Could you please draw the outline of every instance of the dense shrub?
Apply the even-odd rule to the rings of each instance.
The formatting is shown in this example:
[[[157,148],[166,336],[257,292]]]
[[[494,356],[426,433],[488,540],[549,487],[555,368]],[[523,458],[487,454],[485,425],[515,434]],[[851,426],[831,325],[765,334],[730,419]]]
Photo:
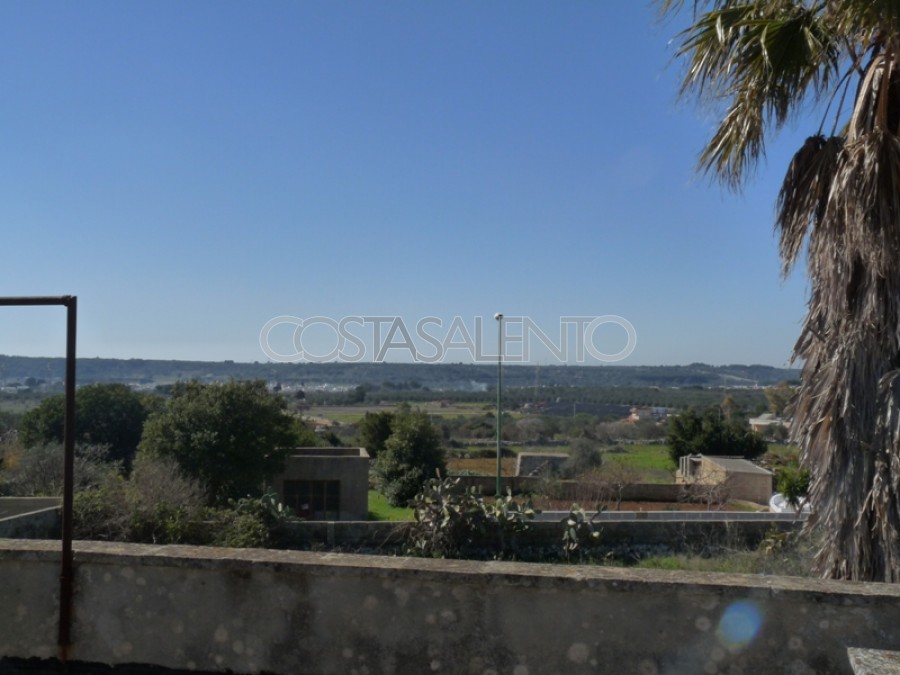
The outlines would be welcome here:
[[[522,533],[537,512],[529,501],[520,504],[509,495],[487,503],[477,488],[460,488],[458,479],[429,480],[413,501],[415,523],[407,527],[405,532],[408,552],[415,555],[444,558],[489,558],[506,555],[515,549],[516,535]]]
[[[75,495],[74,522],[76,538],[144,543],[210,545],[236,547],[264,547],[273,542],[273,534],[286,515],[284,508],[276,503],[271,495],[230,501],[227,506],[216,508],[206,506],[204,492],[196,481],[185,476],[172,458],[156,457],[139,453],[130,481],[113,471],[108,471],[98,484]]]
[[[3,470],[0,474],[0,494],[15,496],[62,496],[64,481],[64,450],[62,444],[42,444],[27,448],[18,443],[11,443],[5,448],[3,466]],[[108,471],[118,472],[121,466],[117,463],[108,463],[104,461],[107,451],[105,447],[97,446],[75,446],[74,468],[75,490],[83,489],[97,484]]]

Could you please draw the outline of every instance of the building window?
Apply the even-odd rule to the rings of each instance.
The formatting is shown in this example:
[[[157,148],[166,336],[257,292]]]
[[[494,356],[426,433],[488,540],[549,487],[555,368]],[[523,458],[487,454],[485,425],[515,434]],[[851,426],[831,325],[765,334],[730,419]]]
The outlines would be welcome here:
[[[339,520],[340,504],[340,481],[320,481],[284,480],[284,503],[300,517],[310,520]]]

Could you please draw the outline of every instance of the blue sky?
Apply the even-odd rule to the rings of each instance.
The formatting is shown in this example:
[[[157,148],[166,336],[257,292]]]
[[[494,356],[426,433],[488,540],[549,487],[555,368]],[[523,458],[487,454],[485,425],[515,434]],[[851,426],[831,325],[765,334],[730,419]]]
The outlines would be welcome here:
[[[695,174],[695,159],[714,117],[676,99],[679,72],[669,42],[680,25],[658,22],[653,6],[628,0],[581,2],[387,2],[7,2],[0,4],[0,134],[0,220],[4,232],[3,295],[76,294],[79,298],[79,357],[267,360],[258,340],[262,327],[274,317],[398,316],[410,330],[423,317],[439,318],[445,330],[457,315],[474,331],[476,318],[484,320],[486,340],[494,340],[493,312],[530,319],[549,335],[558,335],[562,316],[621,316],[634,326],[637,344],[621,365],[758,363],[785,366],[805,312],[806,281],[802,270],[782,282],[772,223],[775,195],[791,154],[808,128],[789,129],[773,142],[755,180],[736,196]],[[62,355],[63,309],[4,309],[0,318],[0,354]],[[625,332],[609,326],[592,336],[598,351],[615,354],[625,344]],[[324,329],[304,331],[301,344],[308,352],[326,353],[336,337]],[[408,361],[402,349],[387,358]]]

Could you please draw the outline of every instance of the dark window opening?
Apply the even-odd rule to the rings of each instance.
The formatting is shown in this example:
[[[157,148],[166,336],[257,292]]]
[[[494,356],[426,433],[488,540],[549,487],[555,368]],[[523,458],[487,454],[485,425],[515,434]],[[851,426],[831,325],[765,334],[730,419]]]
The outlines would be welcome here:
[[[320,481],[286,480],[284,484],[284,503],[300,517],[310,520],[338,520],[340,508],[340,481]]]

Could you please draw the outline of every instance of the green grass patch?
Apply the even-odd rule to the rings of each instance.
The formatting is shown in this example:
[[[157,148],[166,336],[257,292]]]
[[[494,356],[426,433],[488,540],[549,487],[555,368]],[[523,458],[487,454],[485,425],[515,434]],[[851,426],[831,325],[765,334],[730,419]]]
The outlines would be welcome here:
[[[469,416],[483,416],[488,412],[493,412],[494,408],[483,403],[462,403],[434,404],[430,403],[419,406],[429,414],[433,414],[443,416],[456,416],[460,415]]]
[[[378,521],[409,521],[414,520],[413,509],[407,508],[390,506],[383,494],[375,490],[369,490],[368,495],[368,519]]]
[[[637,470],[642,476],[642,482],[655,483],[670,483],[673,479],[673,469],[669,455],[668,446],[659,444],[635,444],[620,446],[627,451],[623,453],[607,453],[604,457],[604,462],[620,462]]]
[[[779,464],[787,463],[792,460],[799,460],[799,448],[796,446],[770,443],[767,451],[762,459]]]

